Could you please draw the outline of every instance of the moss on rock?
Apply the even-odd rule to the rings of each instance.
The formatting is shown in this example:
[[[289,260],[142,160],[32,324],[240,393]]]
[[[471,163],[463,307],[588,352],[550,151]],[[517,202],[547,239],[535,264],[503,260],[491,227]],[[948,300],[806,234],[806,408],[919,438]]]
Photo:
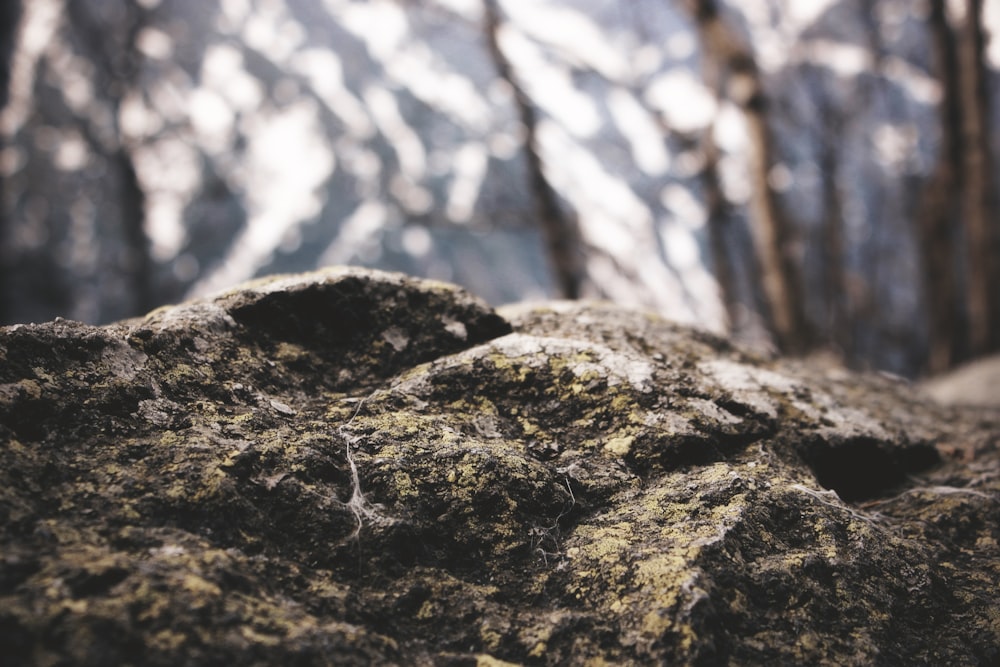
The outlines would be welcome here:
[[[556,303],[494,311],[456,287],[370,271],[338,269],[255,282],[216,297],[156,311],[147,317],[101,328],[63,321],[0,329],[0,641],[8,665],[340,664],[991,664],[1000,659],[1000,623],[995,610],[1000,574],[1000,462],[996,413],[934,406],[894,380],[754,356],[714,336],[611,305]]]

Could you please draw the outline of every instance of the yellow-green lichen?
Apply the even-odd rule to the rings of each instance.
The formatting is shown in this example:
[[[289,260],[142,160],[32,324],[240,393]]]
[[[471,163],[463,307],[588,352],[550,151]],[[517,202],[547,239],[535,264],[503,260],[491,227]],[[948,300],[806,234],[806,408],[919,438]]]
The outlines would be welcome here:
[[[1000,636],[1000,614],[984,610],[998,582],[994,463],[971,475],[964,463],[945,462],[933,485],[906,471],[907,494],[880,488],[872,503],[850,503],[821,485],[815,447],[831,452],[854,436],[893,455],[922,441],[910,421],[933,434],[954,416],[910,411],[904,421],[866,404],[896,401],[893,392],[856,377],[844,384],[753,361],[718,341],[612,305],[563,304],[517,315],[516,333],[462,349],[446,348],[477,330],[464,313],[488,314],[456,291],[344,270],[231,292],[212,308],[167,310],[129,330],[149,363],[23,361],[13,352],[0,399],[14,436],[0,448],[0,468],[12,479],[0,491],[9,525],[3,546],[9,618],[31,655],[69,664],[139,645],[164,664],[195,663],[209,646],[231,662],[475,662],[479,664],[861,664],[889,655],[914,662],[970,662]],[[17,411],[36,409],[54,389],[68,403],[37,429]],[[300,304],[325,304],[354,324],[347,307],[365,310],[350,338],[336,335],[337,318],[316,326],[325,310]],[[962,424],[989,447],[978,421]],[[72,389],[85,380],[93,391],[79,400]],[[338,291],[349,277],[356,292]],[[288,314],[288,323],[260,314]]]

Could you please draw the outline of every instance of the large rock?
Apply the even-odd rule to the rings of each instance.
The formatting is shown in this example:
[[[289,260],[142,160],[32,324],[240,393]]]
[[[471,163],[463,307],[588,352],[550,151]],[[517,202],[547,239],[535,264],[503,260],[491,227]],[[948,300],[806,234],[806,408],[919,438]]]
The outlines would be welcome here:
[[[931,405],[898,381],[754,357],[713,336],[610,305],[556,303],[494,312],[456,287],[368,271],[335,270],[254,283],[214,298],[156,311],[143,319],[98,328],[65,321],[10,327],[0,331],[0,642],[4,665],[405,664],[890,664],[995,664],[1000,658],[1000,467],[997,414]]]

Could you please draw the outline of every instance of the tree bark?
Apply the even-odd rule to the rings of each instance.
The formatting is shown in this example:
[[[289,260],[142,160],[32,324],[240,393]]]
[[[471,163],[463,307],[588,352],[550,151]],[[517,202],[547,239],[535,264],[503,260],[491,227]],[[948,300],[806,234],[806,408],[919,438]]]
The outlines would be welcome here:
[[[701,145],[704,161],[701,178],[706,200],[708,233],[713,265],[713,272],[718,282],[731,328],[740,320],[739,306],[739,296],[733,264],[726,244],[727,228],[731,221],[729,207],[721,185],[718,167],[719,151],[712,137],[713,124],[706,132]]]
[[[9,98],[10,74],[21,14],[21,0],[6,0],[0,3],[0,113],[5,107]],[[8,300],[8,293],[10,277],[9,234],[7,223],[7,207],[3,196],[5,189],[3,175],[0,172],[0,323],[9,322],[10,308]],[[0,148],[3,148],[3,143],[0,139]]]
[[[840,160],[836,146],[837,136],[843,128],[843,121],[826,106],[822,114],[824,138],[819,159],[819,167],[822,180],[823,227],[823,280],[825,291],[827,340],[847,358],[854,359],[849,326],[851,319],[849,304],[853,301],[845,270],[844,211],[843,197],[838,178],[838,164]]]
[[[120,37],[109,39],[104,33],[108,26],[93,17],[87,3],[80,0],[67,0],[67,11],[76,32],[99,67],[110,79],[102,91],[112,110],[114,129],[113,141],[102,140],[89,126],[86,118],[79,118],[82,133],[96,150],[102,152],[117,177],[120,224],[120,232],[126,255],[120,261],[120,269],[129,281],[132,299],[131,308],[135,314],[145,313],[157,305],[152,286],[153,265],[145,225],[145,195],[138,178],[132,155],[132,148],[120,125],[121,106],[127,91],[136,85],[140,55],[137,45],[138,36],[146,22],[145,9],[125,3],[126,11],[122,19],[124,30]]]
[[[945,0],[931,0],[929,16],[937,73],[942,89],[939,111],[941,136],[938,162],[927,189],[918,223],[919,238],[923,264],[924,287],[928,321],[928,346],[927,369],[931,374],[941,372],[952,366],[958,351],[958,320],[957,277],[954,269],[955,247],[953,236],[956,209],[954,193],[962,188],[962,168],[961,108],[957,82],[958,68],[955,37],[946,17]]]
[[[485,32],[489,50],[499,74],[511,87],[520,120],[525,133],[525,154],[529,174],[532,197],[545,240],[557,287],[562,298],[579,299],[583,278],[580,232],[575,222],[562,211],[556,193],[545,175],[537,134],[537,115],[534,105],[517,78],[510,63],[499,44],[499,32],[501,25],[500,9],[496,0],[484,0]]]
[[[708,234],[713,264],[712,271],[720,287],[731,331],[743,319],[740,306],[740,296],[734,264],[728,248],[729,226],[732,221],[730,205],[725,195],[719,171],[720,151],[714,137],[716,122],[715,118],[701,135],[699,147],[704,161],[700,175],[706,201]],[[717,64],[705,58],[702,67],[702,75],[709,88],[719,97],[721,96],[721,73]],[[753,275],[759,278],[759,268],[753,263]],[[754,301],[755,290],[750,290],[750,302]]]
[[[984,51],[985,40],[982,22],[983,0],[967,0],[958,46],[958,70],[962,111],[963,169],[964,182],[962,205],[968,250],[966,291],[969,328],[969,351],[972,356],[979,356],[1000,349],[1000,256],[997,252],[998,233],[996,220],[997,208],[993,196],[994,176],[990,152],[989,95]]]
[[[767,303],[765,317],[780,349],[787,353],[802,354],[813,346],[814,340],[806,315],[801,270],[795,251],[796,243],[793,225],[781,209],[775,192],[769,181],[769,175],[775,163],[774,147],[767,121],[767,99],[762,80],[751,50],[723,21],[716,0],[687,0],[683,3],[695,22],[705,57],[713,61],[720,74],[720,82],[725,81],[723,94],[743,111],[751,144],[750,169],[752,184],[751,219],[763,290]]]
[[[997,228],[997,203],[993,195],[994,172],[990,156],[989,99],[986,82],[981,0],[968,0],[965,4],[965,15],[957,29],[950,21],[945,0],[930,0],[930,25],[942,95],[940,107],[941,145],[939,161],[924,202],[923,213],[919,221],[930,332],[928,370],[933,373],[945,370],[964,358],[981,355],[1000,349],[1000,233]],[[956,229],[964,230],[964,253],[960,253]],[[956,266],[959,257],[964,257],[964,272],[960,274]]]

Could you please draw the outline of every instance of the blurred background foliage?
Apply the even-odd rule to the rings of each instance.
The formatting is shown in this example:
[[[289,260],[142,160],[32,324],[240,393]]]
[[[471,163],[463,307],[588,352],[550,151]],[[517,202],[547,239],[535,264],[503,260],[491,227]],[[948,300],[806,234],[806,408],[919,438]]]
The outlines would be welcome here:
[[[0,318],[5,323],[47,320],[57,316],[98,323],[138,315],[161,304],[215,291],[255,276],[350,262],[461,283],[495,304],[542,297],[601,298],[655,310],[665,316],[794,354],[829,353],[850,365],[918,376],[1000,349],[1000,218],[997,213],[998,90],[1000,3],[977,0],[629,0],[31,0],[0,7],[1,124]]]

